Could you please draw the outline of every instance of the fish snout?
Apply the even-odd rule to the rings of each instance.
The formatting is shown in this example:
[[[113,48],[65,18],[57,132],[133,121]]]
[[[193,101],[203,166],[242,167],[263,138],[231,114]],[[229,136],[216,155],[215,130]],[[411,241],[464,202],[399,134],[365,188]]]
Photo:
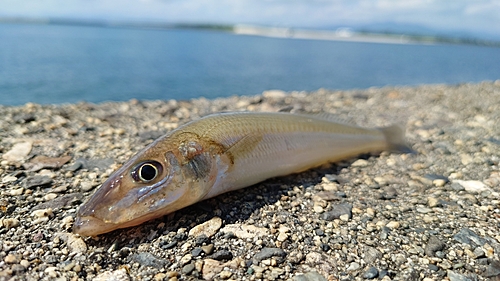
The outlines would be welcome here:
[[[107,223],[101,220],[91,216],[82,216],[84,217],[77,216],[74,223],[73,228],[73,233],[78,234],[82,236],[95,236],[98,234],[114,230],[117,227],[113,224]]]

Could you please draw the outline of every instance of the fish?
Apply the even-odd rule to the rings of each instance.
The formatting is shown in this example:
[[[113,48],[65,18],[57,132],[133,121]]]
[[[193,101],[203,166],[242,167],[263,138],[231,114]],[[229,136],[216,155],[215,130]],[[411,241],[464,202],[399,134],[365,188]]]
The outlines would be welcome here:
[[[134,156],[110,176],[78,210],[73,228],[73,232],[82,236],[96,236],[118,229],[132,227],[174,212],[200,201],[228,192],[244,188],[271,178],[302,172],[324,164],[352,158],[367,153],[389,150],[394,151],[410,152],[411,148],[405,143],[404,126],[399,125],[377,128],[365,128],[346,122],[340,122],[337,116],[330,114],[300,114],[280,112],[229,112],[212,114],[185,124],[157,139]]]

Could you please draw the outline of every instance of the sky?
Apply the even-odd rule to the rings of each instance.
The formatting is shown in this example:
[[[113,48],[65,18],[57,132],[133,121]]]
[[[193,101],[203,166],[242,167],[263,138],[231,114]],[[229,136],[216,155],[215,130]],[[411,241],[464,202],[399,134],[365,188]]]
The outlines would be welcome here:
[[[174,23],[256,24],[289,27],[298,27],[319,28],[345,26],[367,26],[384,23],[396,25],[416,25],[439,31],[456,32],[491,39],[500,40],[500,1],[495,0],[349,0],[183,0],[0,0],[0,17],[27,17],[42,18],[49,17],[117,21],[144,21]]]

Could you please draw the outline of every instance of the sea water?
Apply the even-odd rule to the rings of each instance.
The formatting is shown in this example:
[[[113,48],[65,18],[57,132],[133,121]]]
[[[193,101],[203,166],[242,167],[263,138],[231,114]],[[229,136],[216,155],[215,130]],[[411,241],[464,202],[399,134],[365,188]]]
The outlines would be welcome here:
[[[236,95],[254,95],[270,89],[309,91],[321,88],[334,89],[348,89],[390,85],[413,85],[435,83],[446,83],[450,84],[500,79],[500,48],[465,45],[382,44],[245,36],[224,32],[202,30],[146,29],[24,24],[0,24],[0,105],[19,105],[27,102],[44,103],[58,103],[120,101],[132,99],[172,99],[183,100],[200,97],[212,98]]]

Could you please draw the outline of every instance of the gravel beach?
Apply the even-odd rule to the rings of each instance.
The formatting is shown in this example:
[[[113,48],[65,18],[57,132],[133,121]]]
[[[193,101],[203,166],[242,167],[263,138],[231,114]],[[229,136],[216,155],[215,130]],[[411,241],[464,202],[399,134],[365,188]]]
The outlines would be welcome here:
[[[363,90],[299,92],[266,91],[262,95],[208,100],[203,98],[187,101],[139,101],[53,105],[28,104],[16,107],[0,106],[0,280],[360,280],[500,280],[500,81],[474,84],[371,88]],[[158,137],[184,123],[217,111],[256,111],[331,112],[362,126],[377,127],[397,123],[407,124],[407,141],[417,154],[380,153],[322,166],[302,173],[274,179],[207,200],[139,226],[115,231],[95,238],[81,237],[72,233],[72,226],[77,209],[112,172],[138,151]]]

